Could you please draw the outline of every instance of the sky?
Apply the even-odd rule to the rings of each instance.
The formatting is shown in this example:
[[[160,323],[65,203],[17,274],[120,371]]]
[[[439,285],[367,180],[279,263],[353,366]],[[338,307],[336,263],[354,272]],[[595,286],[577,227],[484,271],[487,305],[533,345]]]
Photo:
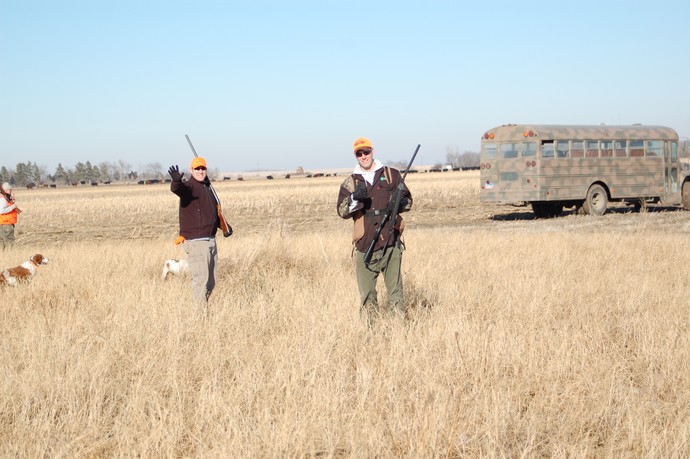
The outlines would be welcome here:
[[[406,162],[421,143],[417,164],[444,163],[447,152],[479,152],[481,135],[494,126],[511,123],[560,124],[646,124],[670,126],[687,138],[690,132],[690,1],[643,2],[615,1],[374,1],[343,1],[87,0],[0,0],[0,164],[13,168],[17,163],[30,161],[53,171],[59,162],[66,168],[81,162],[125,161],[136,170],[152,163],[189,165],[192,155],[185,133],[213,170],[228,171],[323,169],[355,166],[351,143],[359,136],[369,137],[380,161]]]

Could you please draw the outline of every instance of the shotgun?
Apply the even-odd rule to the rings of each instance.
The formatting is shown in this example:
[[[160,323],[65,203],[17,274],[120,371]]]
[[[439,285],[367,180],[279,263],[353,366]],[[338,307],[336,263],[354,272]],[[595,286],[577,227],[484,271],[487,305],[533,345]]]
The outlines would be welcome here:
[[[228,223],[223,214],[221,204],[218,196],[214,188],[209,179],[209,186],[215,199],[217,203],[217,209],[218,215],[220,222],[220,227],[224,237],[230,237],[233,233],[233,229]],[[199,157],[188,135],[186,133],[185,137],[195,157]]]
[[[393,204],[392,208],[388,211],[385,212],[381,222],[377,229],[374,237],[364,257],[364,261],[366,264],[370,264],[375,245],[379,238],[384,227],[389,220],[393,223],[390,223],[388,239],[392,237],[394,233],[394,229],[396,221],[404,187],[404,181],[413,163],[421,145],[418,144],[408,165],[402,176],[400,181],[390,200]]]

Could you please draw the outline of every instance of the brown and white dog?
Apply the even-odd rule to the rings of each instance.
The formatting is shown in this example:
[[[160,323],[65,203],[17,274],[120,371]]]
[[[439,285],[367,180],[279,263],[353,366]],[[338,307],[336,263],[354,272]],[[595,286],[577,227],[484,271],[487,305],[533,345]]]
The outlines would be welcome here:
[[[162,279],[165,280],[169,274],[178,275],[183,273],[189,271],[189,267],[187,259],[179,259],[181,260],[173,259],[169,259],[165,261],[164,266],[162,272]]]
[[[6,285],[15,286],[19,283],[23,282],[27,282],[36,274],[38,266],[48,264],[48,258],[47,258],[40,254],[36,254],[19,266],[6,269],[0,273],[0,285]]]

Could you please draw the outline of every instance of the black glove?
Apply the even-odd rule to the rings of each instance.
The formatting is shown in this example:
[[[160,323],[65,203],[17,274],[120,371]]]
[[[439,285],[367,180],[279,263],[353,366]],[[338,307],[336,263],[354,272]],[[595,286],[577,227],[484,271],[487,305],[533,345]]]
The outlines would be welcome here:
[[[206,176],[203,183],[204,183],[204,185],[208,186],[212,183],[211,182],[208,176]]]
[[[352,196],[353,199],[358,201],[362,201],[368,199],[369,199],[368,191],[366,185],[365,186],[363,182],[358,182],[357,186]]]
[[[169,167],[168,172],[174,182],[178,182],[182,181],[182,177],[184,176],[184,172],[182,173],[179,172],[179,166],[175,165]]]

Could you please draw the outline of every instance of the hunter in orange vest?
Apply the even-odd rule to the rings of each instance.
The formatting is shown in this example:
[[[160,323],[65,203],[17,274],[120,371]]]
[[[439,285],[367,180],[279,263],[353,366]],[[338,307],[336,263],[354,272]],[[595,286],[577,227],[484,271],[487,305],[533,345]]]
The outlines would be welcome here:
[[[16,207],[11,185],[5,181],[0,188],[0,194],[2,195],[2,199],[0,199],[0,238],[2,241],[3,250],[8,245],[13,243],[15,239],[14,230],[17,220],[18,214],[22,211]]]

